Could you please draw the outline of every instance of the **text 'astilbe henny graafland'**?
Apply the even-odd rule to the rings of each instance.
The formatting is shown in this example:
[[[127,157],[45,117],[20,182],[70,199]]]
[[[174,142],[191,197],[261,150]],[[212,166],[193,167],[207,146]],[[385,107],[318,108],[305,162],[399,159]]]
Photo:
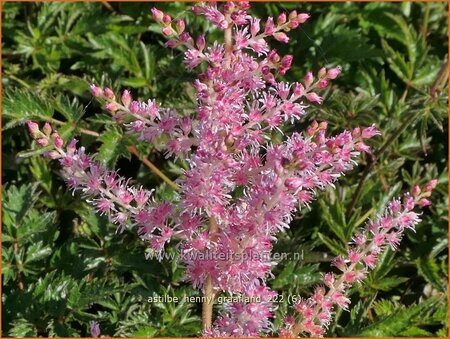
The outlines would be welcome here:
[[[171,48],[185,47],[185,64],[191,70],[203,66],[194,84],[197,97],[196,115],[183,117],[173,110],[160,108],[155,100],[134,101],[129,91],[124,91],[119,100],[111,89],[91,86],[92,94],[101,101],[116,121],[126,121],[125,128],[143,142],[153,143],[165,137],[167,155],[187,159],[190,167],[178,181],[179,195],[177,202],[155,201],[150,190],[130,186],[127,180],[98,162],[73,140],[67,144],[48,123],[42,129],[34,122],[27,123],[32,136],[41,147],[50,147],[46,154],[49,158],[59,159],[68,187],[80,193],[121,230],[135,226],[139,235],[155,251],[163,251],[169,240],[178,242],[182,261],[186,268],[186,279],[206,297],[203,306],[203,335],[219,337],[275,335],[272,322],[275,306],[272,300],[276,294],[266,284],[274,264],[269,256],[277,235],[288,227],[298,207],[308,205],[315,197],[317,191],[331,187],[340,176],[354,168],[358,155],[371,151],[365,141],[379,134],[374,126],[345,131],[335,136],[327,136],[327,122],[312,122],[305,132],[294,132],[276,145],[269,136],[284,124],[293,123],[304,117],[309,103],[321,103],[322,99],[317,92],[340,74],[340,68],[320,69],[317,75],[307,73],[302,83],[290,84],[279,80],[291,67],[292,55],[280,56],[266,41],[272,38],[284,43],[289,41],[287,33],[305,22],[310,15],[295,11],[262,21],[248,15],[249,3],[199,4],[193,7],[194,14],[202,15],[224,33],[224,43],[216,41],[208,47],[204,34],[194,38],[186,31],[183,19],[173,22],[171,16],[152,8],[153,17],[162,27],[162,32],[168,39],[167,46]],[[354,236],[347,255],[335,259],[334,264],[339,272],[323,274],[323,284],[317,287],[311,297],[299,300],[295,303],[292,315],[286,315],[282,328],[278,329],[280,336],[323,335],[337,308],[348,309],[350,302],[345,293],[354,283],[360,283],[377,263],[377,257],[389,246],[396,249],[406,228],[412,229],[420,221],[414,207],[430,205],[428,198],[437,181],[433,180],[422,189],[415,187],[401,199],[392,200],[385,210]],[[241,297],[242,301],[225,304],[213,323],[214,300],[221,292]],[[234,194],[238,190],[244,194]]]

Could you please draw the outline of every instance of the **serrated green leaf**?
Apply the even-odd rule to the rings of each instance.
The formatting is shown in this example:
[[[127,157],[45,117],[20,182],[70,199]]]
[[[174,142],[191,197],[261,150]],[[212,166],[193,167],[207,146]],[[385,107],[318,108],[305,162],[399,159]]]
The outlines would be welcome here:
[[[48,121],[53,116],[54,110],[50,102],[41,96],[41,95],[24,90],[16,90],[7,92],[4,97],[2,103],[2,114],[7,120],[6,124],[3,124],[3,131],[19,125],[24,124],[29,120]]]
[[[341,255],[345,253],[346,253],[346,249],[341,245],[343,244],[339,242],[331,239],[324,234],[319,232],[318,235],[318,236],[323,243],[336,255]]]
[[[12,337],[37,337],[37,331],[36,327],[25,319],[23,318],[17,318],[12,324],[12,326],[8,334]]]
[[[126,140],[120,132],[116,129],[112,129],[102,134],[99,139],[103,143],[99,149],[99,153],[97,159],[103,162],[110,168],[114,168],[117,161],[121,156],[129,156],[129,152],[127,146]]]
[[[378,321],[362,330],[357,336],[370,337],[394,337],[411,327],[415,323],[416,319],[434,307],[437,299],[431,298],[419,304],[414,305],[402,310],[400,310],[384,319]]]
[[[152,326],[146,325],[148,326],[141,327],[133,333],[132,337],[137,338],[153,338],[156,333],[159,331]]]
[[[416,264],[418,268],[420,275],[426,279],[426,281],[433,285],[434,287],[443,292],[445,288],[444,282],[440,273],[439,267],[434,258],[426,257],[421,257],[416,260]]]
[[[3,216],[2,219],[5,224],[10,227],[18,228],[29,209],[33,207],[39,196],[36,184],[28,184],[19,187],[13,186],[9,186],[5,191],[4,187],[3,196],[3,205],[2,212]]]

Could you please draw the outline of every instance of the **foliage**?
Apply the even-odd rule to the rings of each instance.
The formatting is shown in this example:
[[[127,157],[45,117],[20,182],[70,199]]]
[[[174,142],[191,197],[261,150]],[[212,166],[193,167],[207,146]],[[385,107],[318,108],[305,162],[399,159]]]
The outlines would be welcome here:
[[[2,22],[3,40],[3,115],[3,207],[2,211],[3,309],[2,328],[6,336],[89,336],[89,321],[98,320],[103,335],[128,337],[195,336],[201,331],[200,305],[193,303],[148,303],[147,298],[154,295],[184,296],[194,293],[183,280],[183,269],[175,262],[144,259],[145,246],[130,232],[116,237],[114,227],[76,197],[66,192],[63,181],[56,177],[59,168],[40,156],[23,160],[15,155],[29,148],[30,140],[22,124],[28,120],[51,121],[66,138],[82,135],[82,143],[111,168],[145,186],[157,188],[157,197],[172,197],[173,190],[149,172],[139,159],[131,155],[128,147],[137,142],[123,133],[91,98],[87,84],[94,82],[113,89],[130,88],[134,96],[141,98],[157,97],[169,106],[189,110],[194,108],[194,91],[189,83],[194,77],[182,66],[183,54],[177,50],[170,52],[162,47],[164,41],[149,14],[151,3],[8,3],[3,4]],[[274,250],[293,254],[301,252],[304,260],[279,262],[271,286],[284,295],[305,295],[320,278],[320,272],[330,267],[329,256],[342,253],[354,230],[369,217],[373,217],[387,201],[402,190],[439,177],[438,191],[415,234],[409,234],[397,253],[388,252],[363,286],[352,289],[352,312],[339,312],[327,336],[418,336],[422,337],[447,336],[448,209],[447,198],[447,57],[447,3],[257,3],[252,10],[261,16],[299,8],[313,16],[300,30],[291,34],[292,44],[276,46],[281,54],[294,54],[294,66],[287,76],[288,81],[303,78],[305,70],[341,64],[344,73],[328,91],[322,106],[311,107],[313,114],[306,119],[327,120],[334,132],[375,123],[384,134],[374,145],[374,154],[340,182],[337,190],[323,192],[311,208],[300,213],[293,227],[282,236]],[[158,151],[160,144],[139,146],[139,151],[173,180],[187,166],[183,160],[169,162]],[[195,18],[184,3],[165,3],[158,6],[172,14],[186,16],[191,27],[211,31],[211,27]],[[281,302],[275,322],[277,326],[288,305]]]

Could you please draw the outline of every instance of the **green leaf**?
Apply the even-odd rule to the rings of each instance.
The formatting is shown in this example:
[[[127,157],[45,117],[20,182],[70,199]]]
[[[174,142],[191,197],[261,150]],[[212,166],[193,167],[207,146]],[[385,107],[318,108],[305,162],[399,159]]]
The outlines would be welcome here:
[[[342,243],[331,239],[324,234],[319,232],[318,235],[318,236],[323,243],[336,255],[341,255],[347,252],[345,248],[346,247],[343,247]]]
[[[390,315],[402,308],[402,305],[397,302],[390,300],[386,300],[382,300],[376,301],[373,306],[374,310],[379,317],[385,317]]]
[[[391,277],[386,277],[380,280],[380,281],[373,282],[369,285],[373,288],[379,290],[388,291],[402,283],[403,283],[409,280],[409,278],[403,277],[393,276],[389,276]]]
[[[52,100],[53,105],[57,111],[63,115],[69,122],[76,122],[81,119],[85,112],[85,109],[75,100],[70,101],[66,96],[59,95]]]
[[[4,131],[18,125],[23,124],[29,120],[48,121],[53,116],[54,110],[50,102],[38,94],[23,90],[17,90],[13,91],[10,91],[5,94],[2,104],[2,113],[8,122],[2,126]]]
[[[9,332],[9,336],[14,337],[37,337],[37,331],[36,327],[25,319],[23,318],[17,318],[19,319],[15,319]]]
[[[3,216],[2,219],[5,224],[10,227],[14,227],[18,228],[29,209],[33,207],[39,196],[37,192],[37,184],[29,184],[18,187],[12,185],[3,191],[3,205],[2,212]]]
[[[421,257],[416,260],[416,264],[418,268],[420,275],[425,278],[425,280],[431,284],[440,291],[444,292],[445,288],[445,285],[441,275],[439,267],[434,258],[426,257]]]
[[[342,242],[342,243],[346,244],[348,240],[346,236],[346,232],[347,225],[345,215],[341,205],[337,200],[332,205],[330,202],[320,199],[320,205],[322,212],[322,216],[326,224],[331,230]]]
[[[149,83],[147,79],[139,77],[128,77],[120,80],[120,84],[124,86],[128,86],[134,88],[139,88],[149,86]]]
[[[382,45],[387,57],[388,62],[390,67],[398,77],[406,83],[410,83],[413,78],[413,68],[412,64],[407,62],[405,56],[401,53],[395,50],[384,40],[382,40]]]
[[[52,248],[49,246],[44,246],[42,241],[39,242],[34,244],[33,244],[28,247],[26,255],[25,264],[28,264],[37,261],[39,261],[49,256],[52,252]]]
[[[147,325],[147,326],[142,327],[137,330],[134,332],[133,333],[132,337],[137,338],[153,338],[154,336],[158,331],[157,329],[156,329],[152,326]]]
[[[418,327],[414,326],[413,326],[400,333],[401,336],[404,337],[434,337],[433,333],[427,331]]]
[[[115,165],[120,156],[125,156],[129,158],[130,154],[128,150],[126,140],[117,128],[113,128],[100,136],[99,140],[103,143],[99,149],[99,153],[97,159],[103,162],[110,168],[114,168]]]
[[[434,307],[437,302],[435,298],[430,298],[430,299],[402,310],[399,310],[386,318],[376,322],[362,330],[358,335],[364,337],[394,337],[413,326],[419,317],[423,315]]]

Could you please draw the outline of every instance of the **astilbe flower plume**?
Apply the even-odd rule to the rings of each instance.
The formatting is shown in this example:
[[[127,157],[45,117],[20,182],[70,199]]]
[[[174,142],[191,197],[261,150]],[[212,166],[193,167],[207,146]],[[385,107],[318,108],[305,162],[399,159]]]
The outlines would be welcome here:
[[[205,65],[193,84],[196,91],[197,106],[195,114],[186,117],[176,110],[161,108],[155,100],[135,100],[127,89],[117,97],[112,89],[91,85],[91,92],[118,123],[142,142],[156,143],[164,137],[166,156],[186,159],[190,167],[178,181],[179,198],[175,203],[154,201],[151,191],[130,185],[128,180],[107,169],[73,141],[66,144],[47,123],[41,131],[36,123],[29,122],[30,133],[39,146],[52,148],[45,155],[60,161],[68,188],[81,192],[100,214],[105,214],[121,231],[127,227],[137,226],[138,235],[155,251],[163,251],[166,244],[173,239],[178,242],[182,260],[186,267],[186,280],[212,299],[222,293],[259,298],[259,302],[236,302],[225,304],[215,323],[211,323],[212,305],[203,305],[204,336],[254,337],[274,332],[271,320],[276,306],[271,302],[276,294],[266,284],[274,264],[269,257],[277,234],[288,227],[297,208],[310,205],[319,190],[333,187],[337,179],[355,167],[358,156],[371,151],[366,141],[380,133],[375,126],[353,129],[334,136],[327,136],[327,123],[313,121],[305,131],[292,133],[282,142],[274,144],[270,136],[274,130],[281,132],[283,125],[292,124],[306,116],[308,105],[323,102],[320,94],[341,72],[339,67],[320,69],[317,73],[307,72],[303,80],[292,84],[279,80],[291,67],[293,60],[291,55],[280,56],[268,43],[271,38],[283,43],[289,42],[288,32],[306,22],[310,15],[293,11],[263,21],[248,14],[250,4],[246,2],[230,2],[220,5],[214,3],[200,4],[193,7],[193,13],[203,16],[224,33],[224,41],[208,45],[204,33],[195,38],[188,33],[184,19],[175,21],[167,14],[155,8],[151,10],[154,19],[161,25],[163,35],[168,38],[167,47],[185,49],[185,64],[190,71]],[[356,234],[347,256],[336,258],[335,265],[342,274],[324,274],[324,285],[317,287],[313,295],[295,305],[296,315],[287,317],[280,335],[289,336],[305,333],[315,336],[322,336],[331,319],[334,305],[347,310],[350,301],[345,294],[348,287],[364,278],[386,245],[396,248],[404,230],[413,227],[419,220],[414,205],[425,205],[435,182],[428,185],[424,192],[405,196],[403,202],[396,200],[391,202],[385,213],[370,222],[367,228]]]

